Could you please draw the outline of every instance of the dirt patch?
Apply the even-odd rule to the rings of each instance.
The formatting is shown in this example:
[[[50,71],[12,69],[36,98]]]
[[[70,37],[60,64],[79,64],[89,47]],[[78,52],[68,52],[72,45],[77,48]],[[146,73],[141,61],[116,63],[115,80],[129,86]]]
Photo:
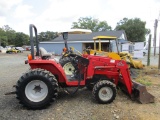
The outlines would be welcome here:
[[[155,103],[140,105],[136,104],[131,105],[132,106],[134,105],[134,108],[137,108],[133,111],[135,111],[135,115],[136,113],[138,117],[139,115],[139,119],[144,120],[158,120],[160,116],[159,112],[160,104],[160,91],[159,93],[160,89],[160,70],[155,66],[151,66],[147,67],[147,66],[143,68],[145,69],[140,70],[136,70],[138,74],[137,78],[135,79],[136,81],[142,83],[140,84],[144,84],[147,88],[147,89],[151,94],[155,96]]]

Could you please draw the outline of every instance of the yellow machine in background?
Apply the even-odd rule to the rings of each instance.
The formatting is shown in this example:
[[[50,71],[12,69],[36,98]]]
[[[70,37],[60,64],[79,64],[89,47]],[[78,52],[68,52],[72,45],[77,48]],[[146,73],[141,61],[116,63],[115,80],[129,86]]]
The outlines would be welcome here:
[[[119,52],[118,48],[117,37],[113,36],[95,36],[97,37],[93,37],[94,43],[94,49],[90,49],[89,47],[89,50],[91,55],[95,55],[106,56],[116,60],[125,60],[129,65],[131,67],[141,69],[139,68],[143,68],[143,66],[142,62],[137,60],[133,60],[131,55],[129,53],[123,52]],[[117,52],[113,52],[110,48],[110,41],[112,41],[115,40],[117,49]],[[102,50],[102,46],[101,41],[106,41],[106,39],[109,44],[108,49],[106,49],[107,51]],[[98,48],[97,50],[96,46],[97,40],[99,44],[98,43]],[[86,54],[87,54],[87,52],[83,53]]]
[[[118,37],[110,36],[95,36],[97,37],[93,37],[94,43],[94,50],[91,49],[90,52],[90,54],[97,55],[107,56],[111,58],[116,60],[120,60],[121,59],[119,55],[117,53],[113,52],[112,51],[109,46],[110,46],[110,41],[118,39],[116,38]],[[102,46],[101,42],[102,40],[106,40],[104,41],[108,40],[108,45],[109,43],[108,50],[106,48],[106,51],[103,50],[102,52]],[[98,45],[98,50],[96,47],[96,42],[97,40],[99,44]],[[117,42],[115,43],[117,44]],[[117,46],[119,45],[115,45]],[[117,49],[118,51],[118,48]]]
[[[113,36],[95,36],[97,37],[93,37],[94,43],[94,49],[88,48],[85,50],[83,54],[88,54],[87,50],[88,52],[89,50],[89,54],[94,55],[102,56],[106,56],[116,60],[125,60],[129,66],[130,67],[138,69],[144,68],[142,67],[144,66],[141,61],[135,60],[133,60],[131,54],[124,52],[119,52],[118,48],[117,37]],[[66,52],[66,47],[64,51],[63,49],[63,56],[60,60],[60,62],[63,66],[64,63],[64,67],[65,69],[65,64],[70,66],[69,68],[67,65],[67,69],[72,68],[73,70],[73,68],[72,64],[68,64],[71,62],[67,61],[68,60],[70,59],[67,59],[68,55],[68,52]],[[110,42],[112,41],[114,40],[116,44],[117,52],[113,52],[111,49],[110,44],[111,46]],[[75,53],[81,55],[83,55],[80,52],[73,47],[70,47],[70,52]],[[102,40],[104,44],[105,43],[109,43],[105,45],[108,45],[103,47],[102,46]],[[71,74],[73,72],[67,72]],[[62,58],[66,58],[64,59],[62,61]],[[96,43],[98,43],[98,47],[97,45]]]
[[[130,66],[131,67],[138,69],[140,69],[144,67],[143,63],[141,62],[143,61],[137,60],[133,60],[131,54],[124,52],[120,52],[119,54],[122,60],[125,60]]]

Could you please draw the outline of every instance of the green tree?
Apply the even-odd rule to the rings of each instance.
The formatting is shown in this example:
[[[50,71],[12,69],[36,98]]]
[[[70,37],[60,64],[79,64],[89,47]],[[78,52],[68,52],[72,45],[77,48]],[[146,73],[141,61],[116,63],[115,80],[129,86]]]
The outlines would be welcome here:
[[[39,33],[38,37],[39,41],[48,41],[52,40],[58,36],[59,35],[55,32],[48,31],[44,32]]]
[[[78,19],[78,22],[73,22],[72,24],[72,28],[78,28],[85,29],[89,29],[95,32],[96,31],[102,31],[111,30],[111,26],[108,25],[106,21],[100,21],[97,19],[95,19],[91,17],[86,17],[84,18],[82,17]]]
[[[128,40],[132,42],[141,42],[145,41],[145,36],[149,34],[150,32],[150,30],[145,28],[146,22],[140,20],[142,19],[138,18],[130,19],[126,18],[124,18],[118,22],[116,27],[115,30],[125,30]]]
[[[6,33],[1,27],[0,30],[0,46],[6,47],[4,46],[8,45],[8,39],[6,35]]]
[[[8,31],[13,29],[9,26],[9,25],[5,25],[2,27],[4,31]]]
[[[8,26],[10,25],[5,25],[1,28],[0,29],[0,45],[2,45],[4,47],[8,45],[13,45],[17,46],[28,45],[29,43],[29,36],[21,32],[17,32],[10,27]]]
[[[4,47],[8,45],[7,38],[7,36],[0,36],[0,46],[3,46]]]
[[[6,44],[10,45],[14,45],[15,43],[16,31],[14,30],[10,27],[8,26],[10,25],[5,25],[2,27],[5,32],[7,37],[7,41],[8,43]]]
[[[29,43],[29,36],[21,32],[17,32],[16,35],[15,42],[15,46],[19,46],[28,45]]]
[[[16,32],[13,30],[9,30],[11,31],[6,31],[6,33],[8,40],[8,44],[10,45],[14,45],[15,44]]]

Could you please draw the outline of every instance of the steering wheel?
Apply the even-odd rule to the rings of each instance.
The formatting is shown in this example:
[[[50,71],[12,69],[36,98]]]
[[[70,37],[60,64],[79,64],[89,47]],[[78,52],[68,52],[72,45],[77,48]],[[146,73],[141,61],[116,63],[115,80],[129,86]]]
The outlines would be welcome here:
[[[71,53],[73,54],[69,54],[69,57],[70,55],[73,59],[74,57],[74,61],[77,65],[77,63],[82,63],[84,67],[85,66],[89,64],[89,60],[79,55],[75,54]]]
[[[74,52],[73,51],[72,49],[74,48],[70,47],[70,50],[67,50],[62,56],[62,58],[69,56],[67,55]]]

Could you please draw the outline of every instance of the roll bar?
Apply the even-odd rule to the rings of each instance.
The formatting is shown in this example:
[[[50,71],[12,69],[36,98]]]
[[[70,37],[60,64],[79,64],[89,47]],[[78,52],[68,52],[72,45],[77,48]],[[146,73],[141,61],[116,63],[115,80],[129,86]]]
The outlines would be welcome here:
[[[31,51],[32,59],[34,59],[34,45],[33,32],[33,27],[34,29],[36,42],[36,56],[39,56],[39,42],[37,36],[37,27],[36,29],[35,25],[31,24],[29,25],[30,39]]]

